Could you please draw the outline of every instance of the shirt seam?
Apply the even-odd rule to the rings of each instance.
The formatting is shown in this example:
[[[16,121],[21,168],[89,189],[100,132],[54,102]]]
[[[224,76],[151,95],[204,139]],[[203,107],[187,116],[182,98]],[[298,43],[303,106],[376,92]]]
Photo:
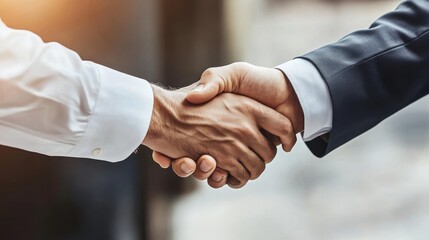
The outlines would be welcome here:
[[[368,57],[364,59],[335,73],[325,78],[329,79],[341,74],[360,65],[377,58],[387,53],[408,45],[411,44],[416,41],[423,37],[427,34],[429,33],[429,29],[427,29],[418,35],[414,38],[409,40],[409,41],[393,46],[380,52]]]

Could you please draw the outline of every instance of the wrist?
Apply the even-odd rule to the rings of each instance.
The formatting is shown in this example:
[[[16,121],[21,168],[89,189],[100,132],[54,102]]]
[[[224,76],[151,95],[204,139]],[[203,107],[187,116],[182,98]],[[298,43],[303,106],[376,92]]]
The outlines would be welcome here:
[[[295,133],[299,133],[304,131],[304,115],[302,107],[298,97],[290,81],[287,76],[283,74],[286,84],[286,88],[288,92],[288,96],[287,101],[290,108],[288,116],[292,123]]]
[[[155,85],[151,85],[153,92],[154,102],[152,115],[148,131],[144,140],[142,144],[152,149],[153,149],[156,144],[156,140],[161,139],[163,135],[162,131],[166,129],[165,124],[169,110],[169,100],[167,96],[167,91]]]
[[[304,131],[304,112],[298,97],[288,77],[281,71],[277,69],[281,74],[282,81],[285,83],[286,95],[287,96],[285,101],[277,110],[287,117],[292,123],[293,128],[296,134]]]

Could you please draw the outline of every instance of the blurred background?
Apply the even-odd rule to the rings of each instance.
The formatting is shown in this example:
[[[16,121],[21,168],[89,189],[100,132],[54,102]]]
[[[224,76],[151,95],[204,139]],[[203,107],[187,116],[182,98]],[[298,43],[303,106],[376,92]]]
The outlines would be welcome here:
[[[300,139],[291,155],[280,152],[258,181],[251,182],[242,190],[223,189],[214,190],[191,179],[181,180],[170,171],[161,170],[152,160],[148,149],[142,149],[125,161],[115,164],[84,159],[52,158],[5,147],[0,148],[0,239],[121,239],[179,240],[222,239],[226,240],[349,239],[426,239],[429,234],[429,119],[428,98],[424,98],[323,159],[315,159]],[[245,61],[264,66],[272,67],[336,40],[350,32],[367,27],[379,16],[394,9],[400,1],[394,0],[228,0],[93,0],[89,1],[55,0],[0,0],[0,17],[9,27],[31,30],[47,41],[56,41],[76,51],[84,58],[130,74],[169,86],[180,87],[195,82],[206,68],[236,61]]]

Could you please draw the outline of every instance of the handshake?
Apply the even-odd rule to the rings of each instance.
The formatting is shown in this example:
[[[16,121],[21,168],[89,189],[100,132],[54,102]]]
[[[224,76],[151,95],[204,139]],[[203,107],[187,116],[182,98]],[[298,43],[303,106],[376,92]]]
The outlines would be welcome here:
[[[190,86],[174,91],[165,90],[153,85],[154,101],[154,108],[149,129],[143,143],[154,151],[153,158],[162,168],[168,168],[171,164],[177,176],[186,177],[192,174],[199,180],[208,179],[208,184],[214,188],[219,188],[227,184],[233,188],[241,188],[250,180],[256,179],[262,174],[266,165],[272,161],[276,154],[276,146],[282,144],[283,150],[289,152],[296,142],[296,134],[304,130],[304,120],[303,111],[294,90],[289,81],[282,71],[276,69],[260,67],[245,63],[234,63],[223,67],[211,68],[205,71],[198,82]]]

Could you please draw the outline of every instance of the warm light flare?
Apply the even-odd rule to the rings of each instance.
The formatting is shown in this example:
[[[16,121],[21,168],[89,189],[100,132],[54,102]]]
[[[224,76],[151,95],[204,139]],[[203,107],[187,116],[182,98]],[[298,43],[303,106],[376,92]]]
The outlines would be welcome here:
[[[12,1],[4,0],[0,0],[0,16],[2,20],[10,25],[23,26],[37,26],[46,19],[50,19],[53,15],[57,14],[63,4],[68,1],[48,0],[16,0]]]

